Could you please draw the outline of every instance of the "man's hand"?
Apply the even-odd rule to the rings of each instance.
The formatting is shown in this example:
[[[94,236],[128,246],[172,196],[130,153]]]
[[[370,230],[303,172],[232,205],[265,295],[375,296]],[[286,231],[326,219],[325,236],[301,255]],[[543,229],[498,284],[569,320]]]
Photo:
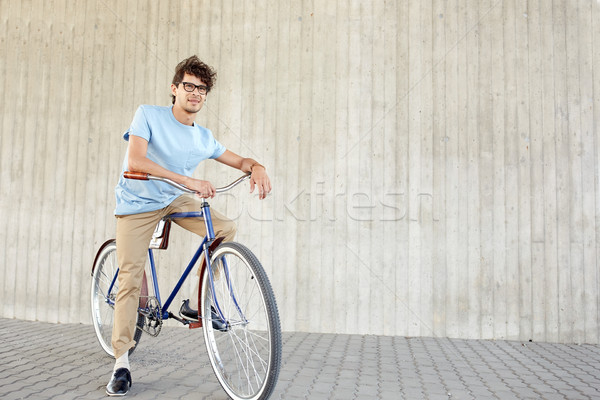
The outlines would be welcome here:
[[[272,187],[268,176],[264,167],[260,165],[255,165],[252,169],[250,180],[250,192],[253,193],[255,186],[258,188],[259,198],[261,200],[267,197],[267,194],[271,192]]]
[[[208,181],[200,180],[192,178],[187,178],[184,185],[190,189],[195,191],[198,196],[202,198],[213,198],[216,194],[216,189],[212,183]]]
[[[261,200],[267,197],[267,195],[272,189],[270,180],[266,172],[266,168],[251,158],[243,158],[227,149],[220,157],[216,158],[216,160],[224,164],[242,171],[246,173],[251,172],[250,183],[250,192],[252,193],[256,187],[258,188],[259,198]]]

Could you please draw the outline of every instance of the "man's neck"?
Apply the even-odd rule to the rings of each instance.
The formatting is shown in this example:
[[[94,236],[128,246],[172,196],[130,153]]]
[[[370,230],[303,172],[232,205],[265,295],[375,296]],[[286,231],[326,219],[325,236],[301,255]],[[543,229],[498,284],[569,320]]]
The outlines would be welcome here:
[[[185,125],[192,126],[194,122],[196,114],[194,113],[190,113],[179,107],[175,106],[172,109],[173,114],[176,120]]]

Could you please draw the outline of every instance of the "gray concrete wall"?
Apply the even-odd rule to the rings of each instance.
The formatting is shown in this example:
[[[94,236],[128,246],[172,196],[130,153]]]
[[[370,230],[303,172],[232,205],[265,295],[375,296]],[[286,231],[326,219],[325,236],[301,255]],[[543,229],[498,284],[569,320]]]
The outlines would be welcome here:
[[[114,189],[126,146],[121,137],[139,103],[170,105],[169,85],[176,62],[195,53],[218,70],[219,78],[199,121],[232,151],[258,159],[267,166],[275,187],[272,195],[262,203],[244,187],[215,201],[213,205],[237,220],[240,241],[254,249],[269,273],[277,295],[284,330],[301,331],[598,343],[600,214],[598,160],[600,152],[600,4],[597,0],[521,1],[215,1],[5,1],[0,2],[0,222],[0,316],[55,322],[89,322],[89,273],[95,251],[106,238],[114,236]],[[163,291],[175,281],[194,244],[192,235],[175,229],[170,251],[159,256]],[[238,175],[234,171],[208,161],[196,173],[221,185]]]

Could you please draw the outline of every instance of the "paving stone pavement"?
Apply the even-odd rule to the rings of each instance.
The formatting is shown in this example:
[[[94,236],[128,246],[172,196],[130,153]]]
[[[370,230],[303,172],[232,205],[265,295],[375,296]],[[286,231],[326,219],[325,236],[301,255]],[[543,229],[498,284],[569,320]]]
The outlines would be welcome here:
[[[504,341],[464,340],[437,338],[416,338],[306,333],[284,333],[282,365],[279,380],[271,399],[334,399],[347,400],[390,399],[600,399],[600,347],[596,345],[574,345]],[[99,348],[92,325],[70,324],[53,324],[0,318],[0,399],[107,399],[104,390],[114,362]],[[158,337],[143,336],[139,346],[130,358],[132,369],[133,385],[127,399],[227,399],[209,365],[200,330],[165,327]]]

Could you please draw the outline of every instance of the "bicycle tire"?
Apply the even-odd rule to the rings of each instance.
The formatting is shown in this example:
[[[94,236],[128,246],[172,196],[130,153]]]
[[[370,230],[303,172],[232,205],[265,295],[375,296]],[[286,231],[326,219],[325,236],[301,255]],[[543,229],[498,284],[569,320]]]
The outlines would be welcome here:
[[[267,399],[275,388],[280,370],[282,346],[280,322],[274,293],[264,270],[259,261],[249,249],[239,243],[228,242],[220,244],[211,255],[211,266],[219,276],[214,279],[214,290],[219,308],[227,321],[227,328],[223,330],[216,329],[224,323],[213,318],[217,309],[213,299],[208,270],[203,272],[200,291],[204,339],[212,368],[221,386],[232,399],[248,399],[252,400]],[[226,260],[234,296],[230,296],[227,275],[223,273],[223,260]]]
[[[111,341],[114,316],[114,306],[108,303],[107,299],[115,300],[118,289],[118,283],[116,280],[110,293],[108,291],[118,268],[116,253],[116,242],[114,239],[106,242],[99,250],[95,260],[92,272],[91,293],[91,315],[95,331],[100,347],[109,355],[114,357]],[[131,355],[139,343],[142,333],[141,329],[144,324],[144,316],[138,313],[134,338],[136,344],[128,351]],[[146,286],[146,277],[144,276],[143,286]]]

